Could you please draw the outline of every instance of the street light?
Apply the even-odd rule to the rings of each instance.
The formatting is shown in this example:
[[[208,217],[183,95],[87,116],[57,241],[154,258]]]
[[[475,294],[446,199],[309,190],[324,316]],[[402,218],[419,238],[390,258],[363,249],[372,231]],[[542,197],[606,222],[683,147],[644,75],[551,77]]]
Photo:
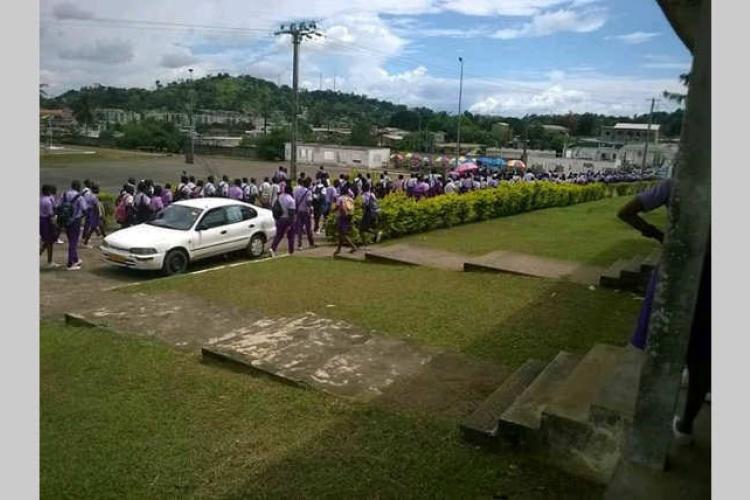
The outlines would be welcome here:
[[[188,93],[188,99],[189,141],[187,149],[186,147],[185,162],[188,164],[194,164],[194,128],[193,121],[195,93],[193,87],[193,68],[188,68],[190,81]]]
[[[459,163],[460,152],[461,136],[461,109],[462,89],[463,67],[463,58],[459,56],[458,60],[460,64],[460,82],[459,89],[458,112],[457,135],[457,144],[456,167]]]

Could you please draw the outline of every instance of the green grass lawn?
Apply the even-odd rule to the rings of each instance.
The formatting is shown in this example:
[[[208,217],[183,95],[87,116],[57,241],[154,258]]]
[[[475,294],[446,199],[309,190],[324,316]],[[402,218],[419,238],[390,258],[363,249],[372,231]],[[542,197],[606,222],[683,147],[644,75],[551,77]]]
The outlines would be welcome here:
[[[55,322],[42,322],[40,341],[40,482],[42,498],[345,498],[488,498],[495,494],[516,498],[601,498],[602,490],[515,453],[490,454],[461,443],[455,422],[435,419],[427,415],[353,403],[197,361],[196,356],[175,351],[159,343],[100,330],[71,328]]]
[[[560,350],[584,352],[597,342],[625,344],[634,326],[641,302],[629,294],[600,289],[593,291],[583,286],[565,282],[507,275],[464,273],[425,268],[392,266],[314,258],[286,258],[202,274],[149,283],[122,293],[174,291],[189,293],[218,303],[222,302],[274,316],[288,315],[312,311],[327,317],[344,320],[367,330],[373,329],[385,334],[464,352],[474,356],[495,360],[512,367],[518,366],[530,357],[546,360],[552,359]]]
[[[643,237],[629,226],[618,219],[615,213],[628,201],[629,197],[617,197],[566,207],[540,210],[498,219],[419,234],[395,240],[392,243],[407,243],[437,248],[470,255],[479,255],[498,250],[507,250],[553,258],[583,262],[595,265],[608,265],[619,259],[641,255],[646,256],[658,247],[658,243]],[[660,209],[648,215],[647,219],[659,227],[666,227],[666,210]]]

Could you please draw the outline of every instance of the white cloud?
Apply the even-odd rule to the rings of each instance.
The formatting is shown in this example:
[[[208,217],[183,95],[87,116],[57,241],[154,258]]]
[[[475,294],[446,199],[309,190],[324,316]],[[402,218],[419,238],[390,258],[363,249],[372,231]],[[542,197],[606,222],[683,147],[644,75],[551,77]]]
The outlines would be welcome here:
[[[660,33],[656,32],[644,32],[638,31],[631,33],[607,37],[609,39],[613,39],[621,41],[627,44],[631,44],[632,45],[644,43],[660,35]]]
[[[568,32],[583,33],[597,30],[605,24],[607,19],[606,10],[598,8],[587,10],[575,10],[563,9],[541,13],[535,16],[531,20],[517,28],[507,28],[496,31],[492,37],[500,39],[512,39],[524,37],[533,37],[546,36],[561,32]]]
[[[117,40],[97,40],[92,44],[83,45],[73,48],[63,49],[58,53],[62,59],[87,61],[104,64],[120,64],[130,62],[133,58],[133,47],[129,41]]]
[[[197,62],[197,58],[191,54],[186,52],[175,52],[162,55],[160,66],[167,68],[178,68],[187,66],[193,63]]]
[[[570,0],[446,0],[442,1],[438,0],[436,3],[444,10],[456,12],[461,14],[477,16],[532,16],[538,14],[545,9],[570,2]]]
[[[643,68],[652,69],[656,69],[679,70],[686,71],[690,69],[691,63],[689,62],[654,62],[652,63],[646,63],[642,65]]]

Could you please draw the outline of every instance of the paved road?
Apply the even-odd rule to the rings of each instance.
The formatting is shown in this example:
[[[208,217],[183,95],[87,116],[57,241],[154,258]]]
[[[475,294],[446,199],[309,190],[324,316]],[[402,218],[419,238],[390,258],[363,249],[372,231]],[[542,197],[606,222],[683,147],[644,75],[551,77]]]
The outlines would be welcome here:
[[[58,191],[69,184],[74,179],[82,180],[87,178],[97,181],[104,192],[117,193],[128,178],[151,178],[157,183],[171,182],[173,186],[178,182],[182,171],[202,179],[212,174],[218,178],[226,173],[230,178],[253,177],[260,180],[265,176],[271,177],[280,164],[289,165],[284,162],[272,162],[252,160],[219,158],[208,156],[197,156],[194,165],[185,164],[183,156],[171,156],[145,159],[122,160],[118,159],[88,159],[81,161],[72,160],[68,163],[57,162],[53,165],[40,164],[40,183],[58,186]],[[325,167],[328,172],[336,175],[350,172],[350,168],[334,167]],[[313,175],[318,166],[300,166],[298,171]]]

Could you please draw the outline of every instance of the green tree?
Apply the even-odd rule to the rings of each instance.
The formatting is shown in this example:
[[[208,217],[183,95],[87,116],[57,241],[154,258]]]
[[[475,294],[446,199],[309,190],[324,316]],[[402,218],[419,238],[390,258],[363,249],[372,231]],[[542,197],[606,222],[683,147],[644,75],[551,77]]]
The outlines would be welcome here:
[[[256,148],[256,152],[259,157],[266,160],[277,160],[284,157],[285,143],[290,141],[291,135],[289,128],[277,128],[267,134],[258,136],[254,142]]]
[[[77,122],[86,126],[94,121],[94,109],[95,109],[92,95],[88,93],[82,93],[71,105],[73,115]]]
[[[350,144],[360,146],[372,146],[376,144],[375,138],[371,135],[371,125],[369,121],[365,120],[359,120],[352,126],[350,138]]]

